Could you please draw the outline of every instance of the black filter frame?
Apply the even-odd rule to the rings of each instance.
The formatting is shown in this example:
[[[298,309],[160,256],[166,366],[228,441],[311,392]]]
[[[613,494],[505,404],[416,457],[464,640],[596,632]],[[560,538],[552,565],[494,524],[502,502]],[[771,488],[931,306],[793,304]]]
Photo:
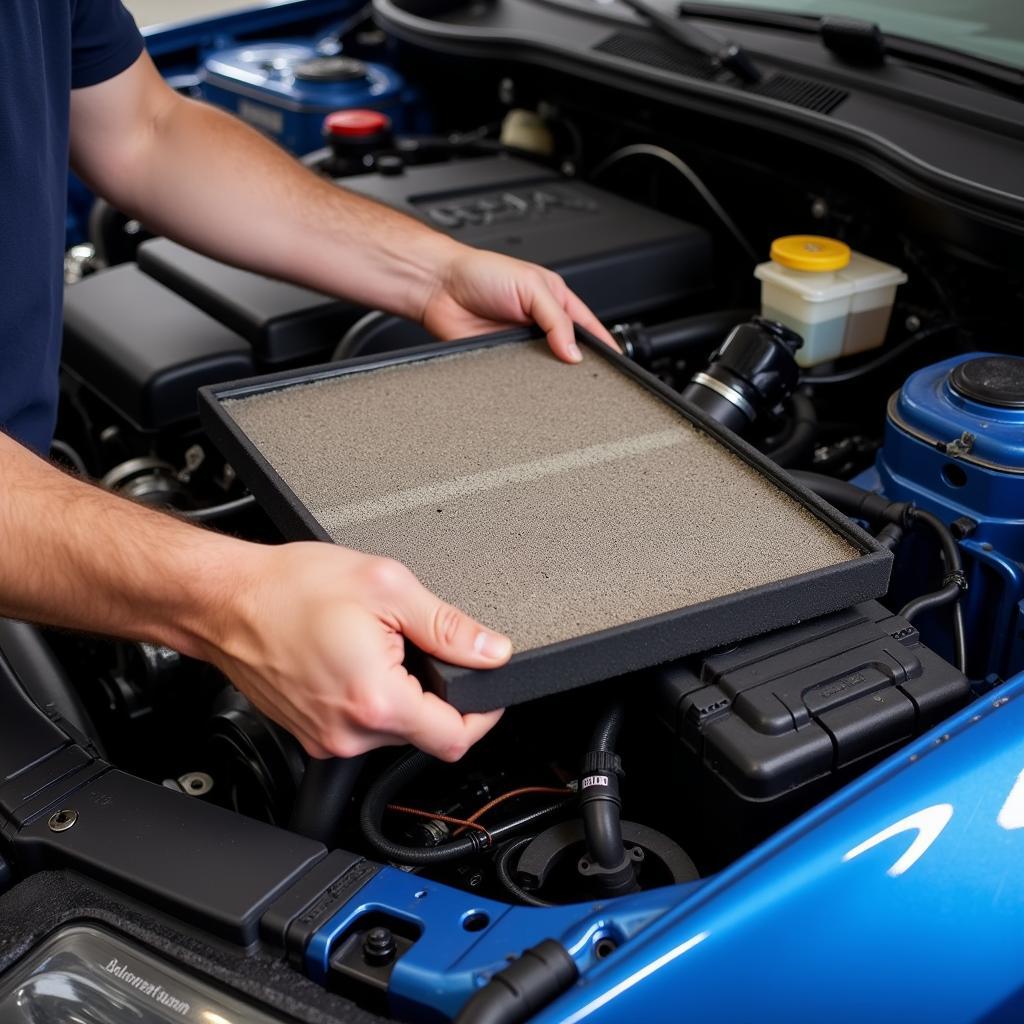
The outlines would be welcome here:
[[[789,476],[755,448],[690,405],[664,383],[577,325],[577,342],[618,369],[761,474],[856,549],[862,556],[828,567],[575,638],[515,653],[503,667],[484,671],[454,666],[409,648],[409,658],[422,683],[463,712],[492,710],[620,676],[847,608],[851,605],[882,596],[887,589],[894,556],[863,529]],[[283,534],[290,539],[332,541],[328,534],[260,452],[222,403],[282,389],[499,345],[522,343],[540,337],[535,330],[520,329],[444,344],[437,344],[205,387],[199,390],[200,415],[205,430]]]

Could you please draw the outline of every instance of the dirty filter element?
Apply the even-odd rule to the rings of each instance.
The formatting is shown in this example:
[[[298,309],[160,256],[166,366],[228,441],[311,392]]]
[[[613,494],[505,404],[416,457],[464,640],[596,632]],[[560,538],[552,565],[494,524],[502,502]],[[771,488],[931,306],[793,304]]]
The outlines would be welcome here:
[[[580,366],[555,361],[541,341],[475,349],[223,401],[225,410],[331,539],[344,546],[399,559],[431,590],[512,639],[516,653],[576,638],[843,563],[863,553],[771,481],[603,358],[590,352]]]

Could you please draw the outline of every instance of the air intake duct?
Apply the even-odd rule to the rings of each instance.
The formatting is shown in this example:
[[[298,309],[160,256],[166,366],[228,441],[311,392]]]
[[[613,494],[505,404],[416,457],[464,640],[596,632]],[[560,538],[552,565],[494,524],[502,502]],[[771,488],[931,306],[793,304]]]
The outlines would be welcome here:
[[[706,369],[694,375],[681,394],[684,400],[699,408],[707,415],[737,433],[743,434],[760,418],[774,409],[795,390],[799,380],[799,370],[793,354],[802,346],[801,336],[779,323],[762,317],[756,317],[736,327],[712,356]]]

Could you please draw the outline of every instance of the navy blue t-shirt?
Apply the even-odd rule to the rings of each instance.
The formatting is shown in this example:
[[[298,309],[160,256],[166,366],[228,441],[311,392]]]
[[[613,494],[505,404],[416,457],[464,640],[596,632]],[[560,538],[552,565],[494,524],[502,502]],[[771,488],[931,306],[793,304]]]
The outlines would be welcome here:
[[[56,418],[61,327],[68,158],[69,90],[97,84],[127,69],[142,52],[142,40],[133,20],[118,0],[0,0],[0,429],[44,454],[48,451]]]

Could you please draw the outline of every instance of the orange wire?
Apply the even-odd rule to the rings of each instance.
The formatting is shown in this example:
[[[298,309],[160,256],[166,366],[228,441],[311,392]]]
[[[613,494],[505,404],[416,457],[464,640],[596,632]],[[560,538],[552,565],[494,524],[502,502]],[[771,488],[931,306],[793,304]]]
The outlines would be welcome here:
[[[542,786],[528,786],[507,792],[491,800],[467,818],[463,824],[452,835],[456,836],[467,827],[481,827],[476,824],[478,819],[495,807],[508,800],[522,795],[535,794],[570,795],[575,791],[570,789]]]
[[[462,831],[468,828],[472,828],[485,834],[490,844],[491,836],[487,829],[471,820],[452,817],[437,813],[395,804],[388,804],[385,808],[389,811],[440,821],[449,824],[461,826],[458,831]]]

